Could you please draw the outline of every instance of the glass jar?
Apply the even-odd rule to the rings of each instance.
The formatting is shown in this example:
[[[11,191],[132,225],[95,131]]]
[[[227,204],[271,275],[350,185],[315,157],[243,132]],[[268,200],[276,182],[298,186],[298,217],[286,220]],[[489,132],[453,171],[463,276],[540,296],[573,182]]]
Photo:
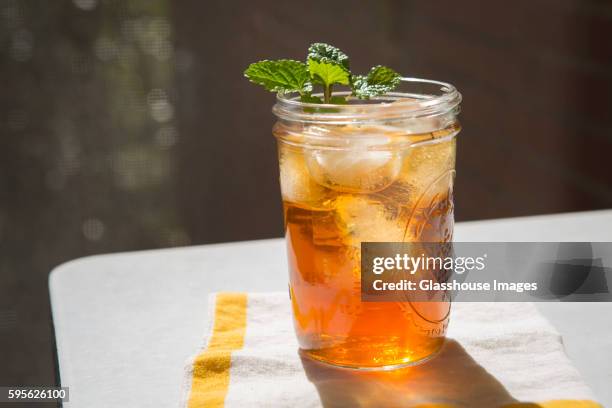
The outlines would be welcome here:
[[[303,104],[297,95],[278,95],[273,111],[278,119],[273,131],[278,143],[281,189],[284,207],[285,230],[289,264],[289,286],[295,328],[300,347],[309,357],[335,365],[364,369],[398,367],[415,363],[433,355],[443,343],[450,310],[449,302],[381,302],[361,302],[360,272],[361,242],[447,242],[453,239],[453,184],[455,173],[455,143],[460,127],[457,118],[461,96],[452,85],[428,80],[404,78],[398,91],[364,101],[352,98],[348,92],[335,94],[348,97],[347,105]]]

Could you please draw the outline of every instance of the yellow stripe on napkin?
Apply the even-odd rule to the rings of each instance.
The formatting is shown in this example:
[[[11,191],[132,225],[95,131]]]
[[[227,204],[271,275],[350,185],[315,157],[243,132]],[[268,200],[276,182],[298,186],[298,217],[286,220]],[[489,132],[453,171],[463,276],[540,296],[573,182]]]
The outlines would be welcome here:
[[[193,377],[190,396],[188,404],[188,408],[215,407],[223,407],[229,384],[231,359],[231,351],[243,348],[246,325],[247,297],[246,293],[218,293],[216,299],[213,330],[207,348],[196,357],[193,366]]]

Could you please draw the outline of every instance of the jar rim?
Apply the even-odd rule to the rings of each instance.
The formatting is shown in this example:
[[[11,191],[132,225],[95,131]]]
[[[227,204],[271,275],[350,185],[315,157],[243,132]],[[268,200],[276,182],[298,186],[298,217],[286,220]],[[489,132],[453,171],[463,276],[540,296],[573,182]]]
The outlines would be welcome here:
[[[345,105],[309,103],[300,101],[298,93],[277,93],[277,101],[272,110],[275,115],[281,120],[315,123],[341,124],[358,122],[402,120],[412,118],[435,116],[458,110],[459,105],[462,99],[461,95],[453,85],[444,82],[418,78],[405,77],[401,78],[400,90],[391,92],[379,97],[374,97],[367,100],[359,100],[355,98],[350,98],[350,91],[336,92],[335,95],[349,97],[351,103]],[[408,91],[401,88],[413,88]]]

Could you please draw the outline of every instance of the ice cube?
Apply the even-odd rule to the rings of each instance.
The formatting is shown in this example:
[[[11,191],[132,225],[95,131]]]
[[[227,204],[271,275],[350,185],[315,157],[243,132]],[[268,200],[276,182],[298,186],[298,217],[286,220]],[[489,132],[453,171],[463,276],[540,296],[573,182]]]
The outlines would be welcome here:
[[[284,200],[309,209],[324,209],[329,207],[332,199],[328,190],[314,181],[310,174],[305,162],[302,150],[288,146],[281,146],[279,158],[280,168],[280,180],[281,192]]]
[[[416,196],[420,196],[427,191],[431,194],[439,193],[443,194],[447,193],[448,187],[436,180],[455,168],[455,138],[446,141],[419,144],[408,148],[403,159],[403,164],[400,172],[399,181],[409,186],[413,189]]]
[[[337,191],[355,193],[370,193],[382,190],[391,184],[397,177],[401,168],[401,156],[398,152],[390,150],[384,150],[384,146],[392,142],[392,138],[381,134],[359,135],[347,141],[346,146],[329,149],[314,149],[306,157],[306,163],[313,178],[322,185]]]
[[[395,242],[402,241],[406,224],[398,204],[392,200],[380,194],[361,195],[351,194],[338,195],[335,201],[337,224],[344,232],[345,242],[350,245],[359,246],[361,242]]]

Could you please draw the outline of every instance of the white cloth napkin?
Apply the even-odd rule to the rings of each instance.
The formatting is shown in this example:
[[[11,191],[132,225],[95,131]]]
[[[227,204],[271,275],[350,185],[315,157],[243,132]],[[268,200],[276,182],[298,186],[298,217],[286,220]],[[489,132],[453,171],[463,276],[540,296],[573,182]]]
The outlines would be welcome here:
[[[225,390],[218,390],[226,407],[330,407],[373,406],[413,407],[422,404],[449,404],[440,406],[488,407],[508,406],[522,402],[538,403],[545,407],[596,407],[593,396],[564,352],[561,337],[531,303],[454,303],[452,309],[447,342],[440,353],[428,362],[409,368],[387,372],[362,372],[332,367],[300,357],[291,320],[291,309],[287,293],[249,293],[246,304],[246,325],[242,347],[232,351],[228,385]],[[192,388],[195,356],[186,366],[181,407],[205,406],[188,404]],[[215,311],[213,295],[210,311]],[[223,308],[217,307],[216,314],[223,313]],[[205,339],[203,349],[207,347],[209,340]]]

